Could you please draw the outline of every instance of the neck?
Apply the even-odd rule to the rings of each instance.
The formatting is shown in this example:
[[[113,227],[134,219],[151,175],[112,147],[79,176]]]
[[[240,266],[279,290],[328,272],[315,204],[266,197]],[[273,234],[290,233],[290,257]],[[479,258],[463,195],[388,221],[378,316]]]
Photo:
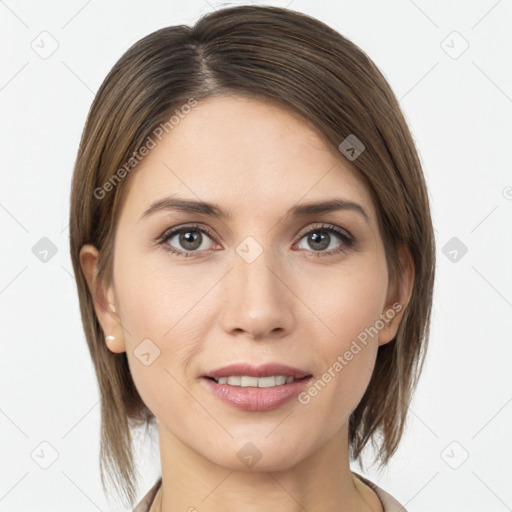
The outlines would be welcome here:
[[[242,510],[246,512],[258,512],[276,509],[285,512],[344,512],[383,512],[380,500],[374,492],[352,475],[349,465],[348,448],[348,424],[344,425],[327,443],[292,467],[275,471],[270,471],[252,469],[245,471],[217,465],[186,446],[158,422],[162,473],[161,512],[232,512]]]

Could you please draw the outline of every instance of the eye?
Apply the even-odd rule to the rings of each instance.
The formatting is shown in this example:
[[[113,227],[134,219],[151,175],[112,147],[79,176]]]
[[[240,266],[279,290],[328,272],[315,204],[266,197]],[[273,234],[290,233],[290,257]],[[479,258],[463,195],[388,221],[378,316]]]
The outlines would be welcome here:
[[[208,238],[212,243],[212,236],[206,228],[196,225],[174,228],[167,231],[155,241],[159,244],[164,245],[165,249],[175,254],[187,257],[210,248],[212,244],[207,241]]]
[[[186,257],[193,256],[212,248],[214,235],[209,230],[202,226],[198,225],[191,225],[172,228],[163,233],[155,242],[160,245],[163,245],[165,249],[174,254]],[[315,256],[328,256],[334,254],[348,251],[354,245],[354,239],[349,233],[335,225],[318,224],[299,236],[299,244],[304,239],[311,249],[307,247],[299,247],[313,252]],[[341,242],[336,245],[336,239]]]
[[[349,250],[354,245],[354,238],[344,230],[334,225],[319,224],[300,236],[300,242],[305,238],[306,242],[312,249],[316,256],[327,256]],[[336,239],[341,240],[341,244],[336,245]],[[306,247],[298,247],[302,248],[309,249]]]

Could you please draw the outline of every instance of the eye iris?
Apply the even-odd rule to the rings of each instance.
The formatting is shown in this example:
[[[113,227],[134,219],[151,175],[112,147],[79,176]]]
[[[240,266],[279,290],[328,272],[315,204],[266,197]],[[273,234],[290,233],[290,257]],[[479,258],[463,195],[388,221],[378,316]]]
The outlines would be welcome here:
[[[315,232],[310,234],[308,238],[310,243],[312,244],[311,246],[316,250],[320,250],[324,249],[329,246],[330,236],[326,234],[318,234],[318,232]]]
[[[194,250],[200,247],[202,240],[202,233],[195,231],[185,231],[180,234],[180,240],[179,238],[180,243],[185,249],[190,250]],[[192,243],[192,246],[188,245]]]

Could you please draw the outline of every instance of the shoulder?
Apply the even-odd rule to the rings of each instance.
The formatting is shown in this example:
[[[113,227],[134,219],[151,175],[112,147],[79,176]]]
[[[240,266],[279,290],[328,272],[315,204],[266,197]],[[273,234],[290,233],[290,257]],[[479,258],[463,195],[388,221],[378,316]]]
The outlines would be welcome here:
[[[382,503],[384,512],[407,512],[406,508],[397,501],[393,496],[377,485],[371,481],[364,477],[353,471],[352,472],[353,476],[354,475],[371,488],[378,496]]]
[[[162,480],[160,477],[150,490],[146,494],[136,506],[132,512],[150,512],[150,508],[154,501],[158,491],[160,488]]]

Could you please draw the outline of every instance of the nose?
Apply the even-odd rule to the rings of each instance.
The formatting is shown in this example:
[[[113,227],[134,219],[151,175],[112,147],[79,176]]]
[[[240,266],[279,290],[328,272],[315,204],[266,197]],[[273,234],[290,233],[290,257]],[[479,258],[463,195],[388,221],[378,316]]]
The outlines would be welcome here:
[[[225,306],[222,321],[225,332],[239,336],[247,336],[255,340],[264,340],[280,338],[290,333],[294,327],[295,318],[293,309],[295,301],[294,295],[287,282],[287,273],[282,270],[283,266],[271,249],[267,248],[253,261],[247,259],[235,252],[233,259],[233,267],[224,280],[223,289]]]

